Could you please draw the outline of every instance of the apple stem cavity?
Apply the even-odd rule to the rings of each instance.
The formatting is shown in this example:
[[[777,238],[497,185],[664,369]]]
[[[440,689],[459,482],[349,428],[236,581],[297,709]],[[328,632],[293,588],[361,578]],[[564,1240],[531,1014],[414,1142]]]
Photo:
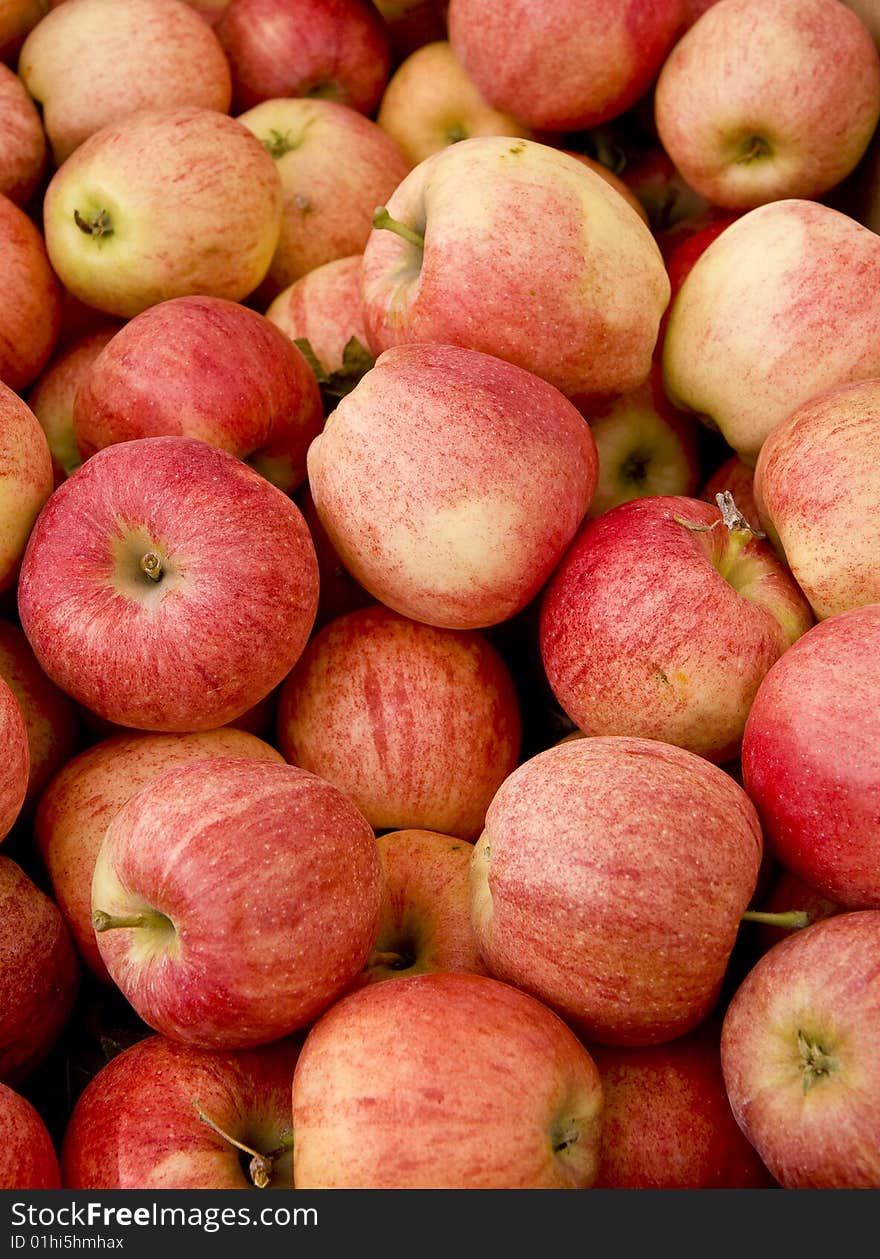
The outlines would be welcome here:
[[[74,220],[79,229],[86,234],[98,239],[113,235],[114,229],[112,219],[107,210],[102,209],[88,219],[84,218],[77,209],[74,209]]]
[[[200,1120],[226,1142],[243,1153],[250,1156],[248,1171],[254,1187],[261,1189],[267,1188],[271,1181],[275,1161],[293,1147],[293,1135],[291,1131],[284,1134],[280,1145],[264,1155],[234,1138],[217,1124],[203,1111],[199,1102],[193,1098],[193,1104]]]
[[[577,1144],[581,1136],[579,1128],[572,1122],[556,1124],[551,1134],[553,1153],[557,1155],[563,1154],[573,1146]]]
[[[148,577],[152,582],[159,582],[163,575],[163,571],[161,557],[155,552],[147,552],[141,558],[139,562],[139,567],[142,573]]]
[[[790,929],[800,929],[810,924],[810,917],[807,911],[801,910],[793,910],[781,912],[771,912],[747,910],[741,915],[741,921],[753,922]]]
[[[419,248],[424,248],[424,237],[400,221],[393,218],[385,206],[380,206],[375,210],[372,221],[373,228],[393,231],[409,243]]]
[[[409,969],[415,964],[415,959],[412,953],[392,951],[376,951],[370,956],[367,966],[367,970],[379,967],[385,967],[398,971]]]

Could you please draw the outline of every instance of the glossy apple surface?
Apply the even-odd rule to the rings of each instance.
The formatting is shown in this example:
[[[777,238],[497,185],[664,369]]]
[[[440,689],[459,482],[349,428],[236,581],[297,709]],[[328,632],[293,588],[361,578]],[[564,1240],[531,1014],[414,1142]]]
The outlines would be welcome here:
[[[35,415],[19,395],[0,381],[0,441],[4,455],[0,470],[0,591],[12,591],[15,587],[26,546],[38,515],[52,493],[54,484],[51,455],[46,437]]]
[[[61,1189],[61,1182],[58,1158],[51,1136],[41,1115],[27,1099],[5,1084],[0,1084],[0,1118],[4,1137],[0,1151],[0,1189],[9,1190]]]

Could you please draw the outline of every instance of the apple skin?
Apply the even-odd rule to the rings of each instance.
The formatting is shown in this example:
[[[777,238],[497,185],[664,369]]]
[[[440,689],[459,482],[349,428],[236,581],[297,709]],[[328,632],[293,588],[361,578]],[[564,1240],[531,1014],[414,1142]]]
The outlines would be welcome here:
[[[620,737],[588,737],[559,743],[523,762],[502,784],[487,812],[485,829],[475,847],[471,875],[471,915],[481,955],[491,975],[523,988],[558,1011],[586,1040],[619,1045],[656,1045],[690,1032],[709,1015],[717,1003],[741,918],[753,894],[761,861],[762,837],[756,812],[747,795],[725,771],[689,751],[655,740]]]
[[[8,66],[0,62],[0,192],[20,207],[25,207],[37,189],[47,164],[47,147],[45,134],[40,116],[21,80]]]
[[[3,1131],[3,1141],[0,1147],[0,1190],[61,1189],[61,1180],[58,1156],[53,1142],[42,1116],[28,1100],[5,1084],[0,1084],[0,1125]]]
[[[394,139],[356,109],[334,101],[297,98],[281,98],[265,101],[238,115],[237,121],[256,136],[274,161],[282,189],[283,205],[280,236],[265,279],[257,292],[262,304],[274,298],[284,288],[313,269],[335,259],[362,252],[371,233],[374,209],[388,199],[412,166]]]
[[[305,479],[307,446],[324,426],[323,404],[315,376],[301,352],[267,317],[236,302],[205,296],[189,296],[161,302],[129,320],[95,358],[80,383],[74,401],[74,435],[82,460],[111,444],[140,438],[174,435],[197,438],[243,459],[285,493],[293,492]]]
[[[305,339],[325,371],[329,376],[342,369],[345,347],[353,336],[366,351],[367,337],[362,314],[361,283],[362,254],[357,253],[346,257],[335,259],[314,268],[282,290],[267,307],[264,315],[292,340]]]
[[[309,1031],[297,1062],[293,1081],[294,1179],[297,1188],[465,1188],[469,1189],[588,1188],[595,1178],[601,1122],[602,1087],[593,1059],[567,1026],[542,1004],[514,988],[485,976],[460,973],[433,973],[370,985],[338,1001]]]
[[[403,346],[385,352],[338,406],[308,453],[309,484],[318,515],[345,568],[378,600],[409,618],[446,628],[475,629],[498,623],[520,610],[537,594],[573,536],[595,490],[598,464],[594,438],[578,410],[550,384],[514,365],[470,349],[431,344]]]
[[[313,544],[300,511],[288,497],[235,457],[195,439],[170,436],[122,442],[98,452],[52,494],[31,533],[17,586],[20,623],[44,672],[68,695],[108,721],[143,730],[186,731],[208,729],[231,722],[272,690],[286,676],[306,645],[318,603],[318,573]],[[148,576],[145,563],[153,563],[157,578]]]
[[[301,511],[311,534],[315,548],[319,572],[319,597],[318,608],[312,633],[314,634],[332,620],[360,608],[373,605],[375,601],[344,567],[317,514],[308,481],[297,492],[294,499]],[[276,726],[273,721],[272,728],[274,734]]]
[[[26,795],[28,783],[29,761],[27,729],[21,707],[14,692],[5,680],[0,675],[0,745],[4,752],[3,761],[0,767],[0,843],[9,834],[20,814]]]
[[[880,379],[870,379],[832,389],[804,403],[776,425],[762,446],[755,469],[754,491],[760,519],[806,595],[818,620],[866,604],[880,602],[880,577],[876,557],[880,534],[875,514],[880,495]]]
[[[756,908],[763,912],[775,914],[801,910],[808,915],[809,925],[844,911],[833,901],[824,896],[788,870],[776,864],[775,871],[763,896],[756,898]],[[798,929],[771,923],[757,923],[753,929],[756,950],[759,957],[780,941],[789,938]],[[772,855],[772,849],[768,846],[765,850]]]
[[[544,378],[568,396],[622,392],[641,384],[647,377],[661,317],[669,298],[669,281],[655,240],[641,217],[607,181],[568,153],[531,140],[489,136],[461,140],[419,163],[386,201],[388,214],[425,238],[424,249],[387,229],[373,228],[363,253],[363,292],[366,326],[373,354],[407,342],[445,342],[496,355]]]
[[[470,920],[470,868],[473,846],[457,837],[416,827],[379,834],[377,841],[385,879],[380,927],[375,945],[362,976],[366,984],[423,973],[450,972],[485,973]]]
[[[0,470],[0,592],[11,591],[15,586],[28,540],[38,515],[52,493],[54,484],[50,451],[45,435],[36,417],[19,395],[0,381],[0,447],[3,451],[3,461]]]
[[[780,864],[845,909],[880,909],[880,836],[876,823],[880,803],[880,719],[875,698],[880,681],[880,603],[833,615],[812,628],[769,670],[756,695],[746,723],[742,749],[743,782],[760,815],[767,840]]]
[[[0,1081],[15,1086],[29,1078],[45,1059],[62,1032],[75,1005],[79,987],[79,963],[69,933],[58,907],[30,878],[16,862],[0,854]]]
[[[526,0],[451,0],[447,11],[450,44],[489,104],[518,115],[530,126],[547,131],[570,132],[593,127],[625,113],[648,90],[679,31],[682,14],[681,0],[666,0],[661,5],[648,0],[631,0],[611,6],[599,0],[558,0],[554,5],[538,5]]]
[[[236,111],[247,109],[269,99],[303,97],[320,98],[342,103],[368,116],[375,113],[388,79],[391,55],[385,24],[369,0],[296,0],[231,0],[214,28],[230,62]]]
[[[101,956],[115,983],[144,1022],[163,1035],[207,1049],[239,1049],[265,1044],[306,1027],[356,981],[370,953],[378,931],[383,876],[373,831],[351,801],[334,786],[300,768],[254,759],[215,756],[170,769],[141,788],[110,821],[98,854],[92,884],[92,909]],[[147,912],[154,918],[151,926],[113,926],[112,917]],[[100,927],[98,911],[112,916],[108,930]]]
[[[107,826],[131,796],[170,768],[214,755],[258,758],[283,763],[281,753],[260,738],[229,726],[213,730],[179,734],[133,733],[112,735],[78,753],[61,766],[41,794],[33,821],[34,842],[51,881],[53,896],[67,923],[81,959],[101,982],[112,982],[101,956],[91,918],[91,890],[95,864]]]
[[[551,577],[541,599],[539,644],[546,675],[557,701],[575,724],[589,735],[628,735],[674,743],[720,764],[739,753],[744,725],[757,689],[772,664],[814,623],[808,602],[769,542],[744,529],[728,529],[717,506],[682,496],[655,496],[629,501],[584,524]]]
[[[783,198],[817,198],[839,183],[859,163],[880,117],[880,55],[865,24],[837,0],[727,0],[714,4],[678,41],[660,69],[654,96],[656,126],[660,141],[688,184],[715,205],[744,210]],[[829,63],[828,48],[835,48],[833,62]]]
[[[0,195],[0,289],[4,294],[0,312],[0,381],[16,392],[25,390],[45,367],[55,347],[60,329],[60,287],[49,260],[43,237],[34,223],[21,208],[6,196]]]
[[[18,61],[18,73],[31,96],[41,105],[43,123],[57,168],[90,134],[141,110],[192,106],[227,113],[233,96],[229,63],[213,31],[186,5],[177,0],[69,0],[47,14],[25,39]]]
[[[661,1045],[632,1048],[587,1045],[602,1078],[604,1100],[601,1153],[596,1189],[749,1189],[773,1187],[776,1183],[735,1121],[726,1092],[720,1058],[720,1021],[712,1018],[691,1033]]]
[[[280,690],[277,745],[287,760],[332,782],[356,804],[374,829],[428,829],[471,840],[479,835],[488,805],[501,782],[517,763],[521,739],[519,703],[512,676],[498,651],[480,633],[443,629],[413,621],[379,605],[355,611],[331,622],[314,635]]]
[[[876,1139],[880,1120],[880,1078],[876,1069],[876,1045],[880,1015],[880,974],[876,965],[880,947],[880,912],[867,910],[837,915],[800,930],[768,951],[750,970],[728,1004],[722,1028],[721,1055],[727,1093],[737,1122],[777,1181],[785,1188],[880,1188],[880,1150]]]
[[[192,294],[240,301],[255,289],[267,272],[281,232],[281,186],[274,162],[259,141],[237,120],[215,110],[181,107],[145,111],[105,126],[85,140],[52,176],[44,197],[44,230],[49,259],[62,284],[86,305],[126,320],[162,300]],[[82,230],[75,215],[87,226]]]
[[[0,7],[0,60],[14,68],[15,63],[21,47],[28,33],[44,16],[49,6],[49,0],[5,0]]]
[[[65,1189],[231,1190],[255,1188],[239,1150],[201,1120],[199,1110],[231,1137],[264,1156],[290,1143],[292,1122],[291,1085],[299,1045],[290,1039],[239,1052],[207,1051],[155,1035],[146,1037],[113,1057],[91,1080],[79,1096],[68,1119],[61,1146],[61,1167]],[[271,1178],[265,1188],[293,1189],[292,1156],[289,1148],[271,1163]]]
[[[845,214],[814,201],[789,198],[750,210],[729,226],[700,254],[671,305],[663,346],[664,385],[673,405],[698,413],[752,467],[769,432],[795,408],[831,387],[880,375],[880,344],[876,332],[880,315],[880,237]]]

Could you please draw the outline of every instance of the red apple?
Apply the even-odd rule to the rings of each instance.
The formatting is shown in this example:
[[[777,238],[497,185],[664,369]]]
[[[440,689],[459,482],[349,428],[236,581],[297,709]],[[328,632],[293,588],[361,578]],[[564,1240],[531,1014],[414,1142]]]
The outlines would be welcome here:
[[[3,749],[3,759],[0,768],[0,842],[8,835],[20,814],[27,790],[29,765],[28,738],[23,712],[14,692],[0,673],[0,745]]]
[[[0,592],[12,591],[17,580],[23,555],[37,516],[52,493],[54,483],[51,456],[45,435],[34,413],[14,391],[0,382],[0,448],[4,452],[0,467]],[[0,336],[0,354],[2,354],[2,336]],[[3,307],[0,302],[0,322]]]
[[[4,294],[0,306],[0,382],[19,393],[28,387],[48,363],[58,337],[60,325],[60,287],[47,255],[44,239],[32,220],[8,197],[0,195],[0,290]]]
[[[502,784],[487,812],[485,829],[474,850],[471,892],[472,919],[483,959],[492,975],[523,988],[554,1008],[586,1038],[607,1044],[648,1045],[675,1039],[699,1025],[716,1006],[742,915],[753,896],[763,843],[757,815],[746,793],[723,770],[689,751],[654,740],[619,737],[591,737],[559,743],[525,761]]]
[[[26,35],[44,16],[49,6],[49,0],[3,0],[0,4],[0,60],[12,64],[15,60]]]
[[[766,921],[755,916],[756,925],[754,937],[758,954],[766,952],[777,943],[789,937],[794,930],[843,912],[837,904],[820,893],[789,871],[777,865],[768,887],[760,898],[756,899],[756,913],[769,915]],[[786,918],[795,914],[804,914],[807,921],[797,926],[781,921],[773,921],[774,918]],[[766,851],[772,854],[772,849],[768,847]]]
[[[278,718],[278,747],[289,761],[323,777],[344,791],[376,829],[419,828],[444,832],[468,840],[478,837],[491,796],[518,761],[521,733],[518,699],[511,674],[497,650],[479,633],[438,628],[416,622],[378,605],[352,612],[325,625],[311,640],[281,689]]]
[[[53,1141],[42,1117],[30,1101],[5,1084],[0,1084],[0,1126],[3,1132],[3,1141],[0,1147],[0,1190],[61,1189],[61,1182],[58,1158]]]
[[[37,189],[46,165],[47,155],[46,137],[40,116],[21,80],[8,66],[0,63],[0,192],[19,206],[26,206]]]
[[[317,566],[312,542],[301,513],[288,497],[239,460],[196,439],[171,436],[122,442],[97,453],[53,493],[31,534],[18,586],[20,623],[43,670],[66,693],[110,722],[146,730],[184,731],[208,729],[231,722],[268,693],[287,675],[306,644],[317,608]]]
[[[345,396],[374,362],[366,347],[367,339],[363,318],[361,294],[361,253],[328,262],[312,269],[281,291],[266,309],[266,316],[305,352],[314,369],[316,360],[321,384],[331,387],[331,397]]]
[[[436,972],[367,986],[337,1002],[309,1031],[297,1062],[293,1080],[294,1178],[297,1188],[440,1188],[465,1189],[588,1188],[595,1180],[601,1124],[602,1088],[593,1060],[569,1028],[540,1002],[487,976]]]

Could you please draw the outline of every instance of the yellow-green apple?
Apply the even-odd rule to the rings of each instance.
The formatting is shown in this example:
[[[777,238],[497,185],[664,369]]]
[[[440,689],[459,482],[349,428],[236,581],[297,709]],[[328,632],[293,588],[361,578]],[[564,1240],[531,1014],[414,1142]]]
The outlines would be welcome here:
[[[456,837],[430,830],[412,828],[387,832],[376,839],[385,877],[380,926],[374,948],[363,973],[363,980],[370,983],[436,971],[484,973],[471,922],[469,884],[472,845]]]
[[[197,439],[171,436],[121,442],[95,454],[51,495],[30,536],[18,585],[20,623],[44,672],[66,693],[108,721],[143,730],[192,731],[229,723],[270,692],[290,671],[306,644],[316,612],[318,576],[313,544],[303,517],[291,499],[238,459]]]
[[[492,108],[485,100],[455,54],[448,40],[439,39],[416,48],[394,71],[382,96],[376,117],[377,123],[394,138],[414,165],[449,145],[471,137],[488,135],[532,138],[532,130],[511,114]]]
[[[227,113],[231,104],[231,77],[228,61],[214,33],[183,0],[68,0],[47,14],[25,39],[18,61],[18,72],[31,96],[41,105],[43,124],[57,167],[91,134],[140,110],[192,106]]]
[[[517,763],[521,738],[519,702],[511,673],[496,649],[480,633],[439,628],[411,620],[377,604],[335,619],[313,636],[280,690],[277,744],[287,760],[335,784],[354,802],[375,829],[419,828],[444,832],[471,841],[481,832],[486,809],[499,785]]]
[[[40,116],[21,80],[8,66],[0,62],[0,192],[19,206],[26,206],[37,189],[47,164],[46,137]]]
[[[663,314],[654,353],[655,362],[662,364],[663,345],[671,307],[686,277],[699,257],[713,240],[740,216],[741,212],[726,212],[710,207],[707,211],[682,220],[667,230],[658,231],[655,236],[663,254],[671,289],[670,303]]]
[[[156,303],[173,297],[197,294],[239,301],[255,290],[267,271],[281,231],[281,186],[275,164],[253,134],[237,120],[216,110],[188,107],[143,111],[101,128],[80,145],[52,176],[44,200],[44,230],[49,259],[65,287],[88,306],[127,319]]]
[[[242,459],[287,494],[305,481],[307,448],[324,423],[322,398],[314,374],[300,350],[263,314],[227,299],[205,296],[188,296],[161,301],[128,321],[92,361],[80,382],[74,400],[74,437],[82,460],[114,443],[167,434],[197,438]]]
[[[259,291],[264,305],[294,280],[328,261],[362,252],[372,229],[375,208],[389,197],[412,167],[395,141],[373,121],[351,107],[334,101],[297,98],[272,98],[239,115],[237,121],[257,137],[275,164],[283,194],[282,226],[267,276]]]
[[[541,589],[577,530],[595,490],[599,463],[592,433],[578,410],[553,386],[521,368],[477,351],[449,345],[408,345],[386,351],[336,409],[308,453],[309,484],[318,514],[346,569],[377,599],[412,619],[453,629],[477,629],[503,621],[524,607]]]
[[[602,1094],[599,1074],[589,1053],[565,1023],[540,1002],[513,987],[483,975],[437,972],[367,986],[337,1002],[308,1032],[296,1065],[293,1084],[294,1178],[297,1188],[366,1188],[541,1189],[591,1187],[596,1175],[601,1123]]]
[[[230,726],[208,731],[178,734],[136,733],[110,735],[70,758],[55,774],[41,794],[33,820],[34,841],[51,883],[53,896],[66,921],[82,960],[103,983],[111,980],[102,959],[91,920],[91,886],[97,857],[107,826],[133,794],[171,768],[212,755],[246,757],[283,762],[282,754],[262,739]]]
[[[448,10],[448,33],[453,48],[486,100],[496,107],[518,115],[533,128],[557,132],[571,132],[592,127],[622,115],[647,92],[678,34],[682,17],[682,0],[612,0],[559,0],[553,5],[532,3],[528,0],[451,0]]]
[[[709,503],[716,503],[718,494],[729,493],[734,500],[737,508],[746,520],[753,532],[758,533],[762,532],[760,517],[754,496],[754,467],[744,462],[737,454],[729,454],[710,474],[702,484],[698,497]]]
[[[784,198],[817,198],[837,184],[859,163],[880,117],[880,55],[865,24],[839,0],[718,0],[676,42],[662,65],[654,94],[656,128],[663,147],[690,186],[716,206],[745,209]],[[836,49],[829,61],[828,48]]]
[[[693,417],[672,407],[664,393],[659,367],[655,363],[647,380],[635,389],[583,407],[597,447],[599,466],[597,487],[587,513],[589,517],[597,516],[619,504],[637,498],[659,495],[692,495],[699,482],[698,424]]]
[[[877,1070],[876,1040],[880,1014],[880,912],[867,910],[837,915],[797,931],[764,954],[748,972],[727,1006],[722,1028],[721,1057],[727,1093],[738,1124],[774,1177],[785,1188],[880,1189],[880,1074]]]
[[[710,426],[718,428],[732,450],[753,466],[768,432],[797,406],[835,385],[880,376],[880,237],[842,212],[814,201],[794,198],[777,201],[748,211],[710,243],[691,268],[671,306],[663,347],[664,382],[672,404],[697,412]]]
[[[802,404],[775,426],[762,446],[755,468],[754,490],[760,521],[777,545],[819,619],[869,603],[880,603],[880,573],[876,553],[880,538],[877,509],[880,498],[880,378],[839,386]]]
[[[318,516],[307,481],[296,494],[294,500],[300,508],[313,539],[319,572],[319,598],[313,633],[320,629],[331,620],[360,608],[372,605],[375,601],[344,567]],[[277,726],[273,722],[273,735]]]
[[[880,801],[880,713],[876,700],[880,679],[880,602],[830,616],[808,631],[767,673],[754,699],[745,728],[742,749],[743,782],[760,815],[767,840],[780,864],[841,907],[880,909],[880,831],[876,825]]]
[[[602,1078],[604,1102],[599,1170],[596,1189],[750,1189],[771,1187],[776,1183],[737,1125],[726,1093],[720,1058],[720,1020],[712,1018],[687,1035],[662,1044],[639,1047],[604,1046],[590,1043],[588,1047]]]
[[[0,843],[9,834],[20,814],[28,786],[29,760],[27,729],[21,707],[13,690],[0,673],[0,745],[3,749],[3,761],[0,767]]]
[[[307,1026],[356,982],[373,947],[378,929],[383,875],[373,830],[348,798],[334,786],[305,770],[258,759],[214,756],[169,769],[139,789],[109,823],[98,854],[92,884],[92,914],[100,952],[111,977],[143,1021],[158,1032],[206,1049],[240,1049],[268,1043]]]
[[[0,0],[0,60],[13,64],[28,33],[45,15],[49,6],[49,0]]]
[[[299,1046],[289,1038],[248,1050],[224,1052],[200,1049],[153,1034],[117,1054],[95,1074],[75,1102],[66,1125],[61,1146],[61,1167],[65,1189],[197,1190],[212,1189],[293,1188],[291,1084]]]
[[[471,912],[481,954],[490,973],[527,991],[554,1008],[586,1038],[607,1044],[646,1045],[672,1040],[696,1028],[716,1007],[741,918],[754,892],[762,853],[761,828],[750,798],[729,774],[695,753],[657,740],[610,736],[581,738],[558,743],[526,760],[505,780],[488,809],[484,832],[475,846],[471,874]]]
[[[0,1084],[0,1126],[3,1132],[3,1141],[0,1147],[0,1190],[61,1189],[61,1180],[58,1156],[51,1136],[44,1120],[32,1103],[19,1093],[5,1084]]]
[[[79,962],[64,920],[54,901],[41,890],[16,861],[0,855],[0,1081],[14,1085],[29,1078],[48,1055],[64,1029],[74,1007],[79,989]]]
[[[102,318],[103,326],[86,333],[61,350],[56,350],[48,364],[32,384],[26,395],[26,400],[44,431],[52,457],[53,477],[56,488],[82,463],[74,429],[74,407],[77,390],[89,371],[94,360],[123,325],[120,321]]]
[[[246,110],[268,99],[306,97],[333,100],[349,106],[366,115],[373,115],[389,77],[390,47],[384,21],[368,0],[274,0],[231,0],[214,27],[231,66],[235,107]]]
[[[19,393],[27,388],[47,364],[54,349],[60,329],[60,285],[48,258],[43,236],[31,218],[9,198],[0,194],[0,290],[4,294],[0,309],[0,383]]]
[[[640,216],[607,181],[566,152],[529,140],[485,135],[447,147],[420,162],[400,184],[375,217],[363,258],[364,314],[373,353],[407,342],[446,342],[489,353],[535,373],[569,395],[624,392],[647,378],[661,315],[669,299],[669,281],[654,237]]]
[[[585,523],[551,577],[540,603],[540,651],[547,677],[559,704],[577,726],[590,735],[628,735],[674,743],[720,764],[738,755],[745,721],[757,689],[772,664],[814,623],[804,595],[768,540],[756,536],[735,510],[725,516],[720,508],[685,496],[657,496],[628,501]]]
[[[31,531],[41,509],[52,493],[54,484],[51,456],[45,435],[35,415],[19,395],[0,381],[0,448],[3,452],[3,460],[0,466],[0,591],[12,591],[18,577],[20,565]]]
[[[843,912],[837,903],[824,896],[788,870],[777,865],[764,895],[757,900],[754,915],[756,926],[753,933],[754,946],[758,955],[768,951],[771,947],[802,927]],[[768,845],[767,852],[772,854],[772,849]]]

